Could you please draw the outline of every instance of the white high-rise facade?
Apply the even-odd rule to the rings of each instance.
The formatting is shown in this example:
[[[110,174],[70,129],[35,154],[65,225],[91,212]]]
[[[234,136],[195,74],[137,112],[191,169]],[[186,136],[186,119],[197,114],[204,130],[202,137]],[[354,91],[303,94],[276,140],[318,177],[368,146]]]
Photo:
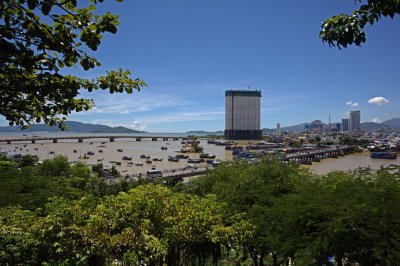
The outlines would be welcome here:
[[[349,129],[351,131],[360,131],[360,119],[361,121],[360,111],[358,110],[356,111],[352,111],[350,112]]]
[[[280,123],[277,123],[276,126],[276,135],[279,136],[281,135],[281,130]]]

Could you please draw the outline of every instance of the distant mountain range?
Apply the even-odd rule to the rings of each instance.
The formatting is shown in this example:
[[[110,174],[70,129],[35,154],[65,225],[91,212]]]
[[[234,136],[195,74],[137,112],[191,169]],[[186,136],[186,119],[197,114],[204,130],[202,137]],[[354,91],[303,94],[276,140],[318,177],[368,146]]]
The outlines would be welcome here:
[[[120,126],[116,127],[112,127],[104,125],[96,124],[83,123],[74,121],[68,121],[65,123],[67,127],[66,132],[87,133],[144,133],[144,131],[139,131]],[[364,131],[369,132],[384,128],[400,130],[400,118],[395,118],[388,120],[381,123],[367,122],[361,123],[361,130]],[[57,132],[62,131],[56,127],[52,127],[42,124],[33,124],[29,129],[22,130],[17,126],[6,126],[0,127],[0,132]],[[305,126],[310,123],[304,123],[296,125],[283,127],[281,129],[282,132],[301,132],[305,130]],[[189,131],[185,134],[194,135],[222,135],[225,133],[222,131],[215,131],[211,132],[205,131]],[[262,130],[264,134],[274,134],[276,129],[263,128]]]
[[[84,123],[72,121],[68,121],[65,123],[67,128],[65,131],[69,132],[82,133],[143,133],[143,131],[139,131],[120,126],[118,127],[110,127],[105,125],[95,124]],[[10,126],[0,127],[0,132],[57,132],[62,131],[57,127],[51,127],[47,125],[41,124],[34,124],[29,128],[22,130],[17,126]]]
[[[223,135],[224,133],[224,131],[215,131],[211,132],[207,131],[190,131],[186,132],[186,134],[193,135]]]

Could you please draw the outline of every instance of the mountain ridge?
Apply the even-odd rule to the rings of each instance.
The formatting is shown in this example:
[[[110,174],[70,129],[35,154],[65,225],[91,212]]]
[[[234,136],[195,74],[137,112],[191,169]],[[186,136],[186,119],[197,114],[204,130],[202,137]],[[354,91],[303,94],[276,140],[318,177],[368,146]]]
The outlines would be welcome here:
[[[139,131],[120,126],[116,127],[112,127],[104,125],[99,124],[95,124],[85,123],[74,121],[65,121],[66,129],[64,132],[87,133],[144,133],[144,131]],[[0,132],[62,132],[58,127],[53,127],[43,124],[35,124],[30,127],[26,129],[22,129],[17,126],[6,126],[0,127]]]

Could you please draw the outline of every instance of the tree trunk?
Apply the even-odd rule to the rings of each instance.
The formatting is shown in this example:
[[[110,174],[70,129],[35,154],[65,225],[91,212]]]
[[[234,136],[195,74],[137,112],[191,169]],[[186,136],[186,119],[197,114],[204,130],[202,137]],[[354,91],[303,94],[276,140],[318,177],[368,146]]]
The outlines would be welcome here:
[[[261,252],[259,262],[259,266],[264,266],[264,261],[265,253],[263,252]]]
[[[277,255],[274,253],[272,253],[273,260],[273,264],[274,266],[278,266],[278,262]]]

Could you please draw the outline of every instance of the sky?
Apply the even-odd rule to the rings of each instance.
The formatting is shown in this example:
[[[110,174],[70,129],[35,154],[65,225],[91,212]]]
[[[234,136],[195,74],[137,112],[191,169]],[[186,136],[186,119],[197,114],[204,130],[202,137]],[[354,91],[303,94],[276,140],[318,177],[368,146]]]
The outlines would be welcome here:
[[[319,119],[327,123],[330,114],[332,123],[348,117],[351,110],[361,110],[361,122],[379,122],[400,116],[400,76],[397,71],[400,58],[400,19],[385,18],[366,30],[367,42],[360,47],[355,46],[340,50],[323,43],[319,36],[322,21],[331,16],[341,13],[349,13],[359,5],[352,0],[300,0],[126,0],[121,3],[109,1],[98,6],[99,11],[120,14],[120,25],[116,34],[106,34],[99,49],[92,54],[102,63],[102,67],[89,71],[71,70],[74,74],[84,77],[93,77],[119,67],[131,70],[133,78],[139,77],[149,85],[143,90],[129,94],[110,94],[104,91],[92,93],[82,92],[82,96],[95,99],[96,109],[83,113],[73,113],[68,120],[125,127],[150,132],[185,132],[191,130],[203,130],[208,131],[225,130],[225,102],[224,91],[230,89],[252,89],[261,90],[261,128],[274,128],[277,122],[283,127]]]

